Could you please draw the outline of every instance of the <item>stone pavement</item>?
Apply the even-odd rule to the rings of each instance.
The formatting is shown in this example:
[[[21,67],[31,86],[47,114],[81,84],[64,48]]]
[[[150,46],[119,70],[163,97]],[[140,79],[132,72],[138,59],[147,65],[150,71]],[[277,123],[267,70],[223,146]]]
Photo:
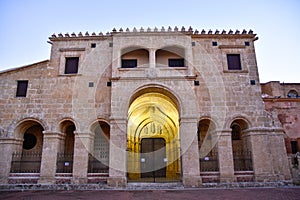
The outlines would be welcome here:
[[[234,188],[230,189],[204,188],[191,189],[149,190],[78,190],[36,190],[14,191],[0,191],[0,199],[13,200],[17,199],[20,200],[33,200],[37,199],[48,200],[53,199],[57,200],[74,199],[80,200],[81,199],[90,199],[123,200],[139,200],[137,199],[150,200],[170,199],[174,200],[178,199],[182,200],[186,199],[190,200],[195,199],[203,199],[224,200],[228,199],[233,200],[237,199],[242,200],[252,199],[259,200],[261,199],[266,200],[270,199],[275,200],[296,200],[300,199],[300,187],[283,187],[279,188]]]

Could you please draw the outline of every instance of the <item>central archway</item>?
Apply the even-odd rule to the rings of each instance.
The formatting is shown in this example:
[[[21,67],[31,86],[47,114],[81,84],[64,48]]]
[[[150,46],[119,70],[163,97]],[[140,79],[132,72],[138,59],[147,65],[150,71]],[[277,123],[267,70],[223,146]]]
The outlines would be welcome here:
[[[142,94],[134,99],[131,104],[128,111],[127,147],[128,153],[127,162],[128,178],[129,181],[151,181],[156,182],[179,181],[181,169],[180,162],[179,122],[179,114],[177,104],[168,96],[159,92],[153,91]]]

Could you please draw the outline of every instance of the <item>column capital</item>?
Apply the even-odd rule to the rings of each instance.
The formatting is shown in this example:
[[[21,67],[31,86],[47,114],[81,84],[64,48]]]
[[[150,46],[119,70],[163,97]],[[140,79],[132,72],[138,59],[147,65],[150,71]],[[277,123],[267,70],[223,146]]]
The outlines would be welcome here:
[[[43,131],[43,137],[46,138],[64,138],[65,136],[65,134],[60,132],[55,132],[47,131]]]
[[[23,140],[24,139],[18,138],[0,138],[0,144],[22,144]]]
[[[111,116],[110,119],[110,124],[115,123],[126,123],[127,122],[127,118],[126,118],[122,116]]]
[[[182,123],[196,123],[197,125],[198,121],[198,117],[196,116],[182,116],[181,118],[180,116],[179,122]]]
[[[74,134],[75,138],[93,138],[94,137],[94,133],[90,132],[82,132],[74,131]]]
[[[229,129],[219,129],[215,130],[216,135],[219,136],[231,136],[231,131],[233,130]]]

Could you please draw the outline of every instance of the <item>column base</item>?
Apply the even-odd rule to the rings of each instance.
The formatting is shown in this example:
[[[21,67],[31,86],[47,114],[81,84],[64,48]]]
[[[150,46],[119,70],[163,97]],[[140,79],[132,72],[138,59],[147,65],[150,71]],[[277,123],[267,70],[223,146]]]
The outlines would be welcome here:
[[[126,177],[109,177],[107,180],[107,185],[111,187],[126,187],[127,183],[127,181]]]
[[[201,176],[190,176],[186,177],[183,177],[182,179],[184,187],[201,187],[202,185],[202,180]]]
[[[8,184],[8,177],[6,176],[0,176],[0,184]]]
[[[40,177],[38,181],[38,184],[46,185],[51,184],[55,184],[55,178],[51,177],[46,177],[42,176],[44,177]]]
[[[278,181],[278,177],[275,176],[277,175],[272,174],[274,175],[268,175],[262,174],[264,175],[255,175],[254,178],[256,182],[273,182]]]
[[[79,184],[77,185],[83,184],[87,184],[88,183],[88,179],[86,178],[73,177],[72,181],[70,182],[73,184]]]
[[[233,176],[220,176],[220,183],[228,183],[237,182],[237,178]]]

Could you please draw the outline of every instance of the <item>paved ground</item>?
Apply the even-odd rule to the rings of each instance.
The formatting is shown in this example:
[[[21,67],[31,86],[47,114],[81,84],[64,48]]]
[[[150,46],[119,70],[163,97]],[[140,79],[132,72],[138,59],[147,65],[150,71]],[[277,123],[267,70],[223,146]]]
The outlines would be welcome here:
[[[300,187],[296,188],[259,188],[237,189],[194,189],[172,190],[118,190],[78,191],[33,191],[29,190],[25,191],[4,191],[0,191],[0,199],[4,199],[11,200],[9,199],[28,200],[33,200],[37,199],[48,200],[52,199],[56,200],[75,199],[79,200],[84,199],[95,199],[99,200],[103,199],[110,200],[135,200],[139,199],[146,200],[163,200],[170,199],[174,200],[178,199],[182,200],[186,199],[190,200],[197,199],[229,200],[233,200],[237,199],[242,200],[252,199],[259,200],[261,199],[266,200],[270,199],[275,200],[300,200]]]

